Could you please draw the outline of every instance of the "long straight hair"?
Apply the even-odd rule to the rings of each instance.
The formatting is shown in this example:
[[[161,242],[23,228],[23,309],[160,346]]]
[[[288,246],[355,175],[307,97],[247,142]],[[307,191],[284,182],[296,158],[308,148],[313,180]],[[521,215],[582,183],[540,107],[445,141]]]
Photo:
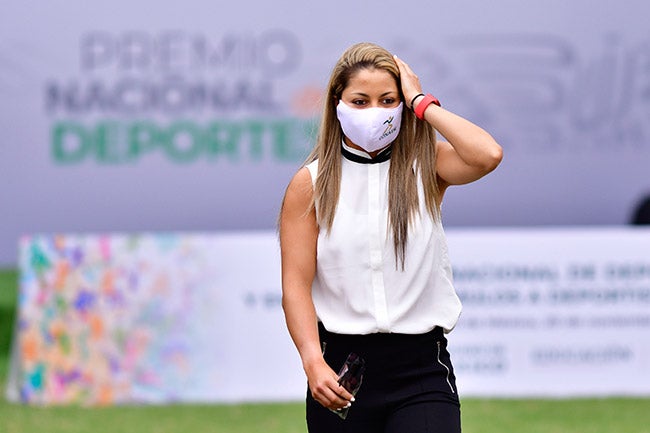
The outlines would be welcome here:
[[[423,184],[425,204],[430,217],[436,220],[440,217],[440,208],[441,196],[438,186],[435,168],[436,152],[436,131],[429,123],[417,119],[411,110],[405,107],[403,111],[400,131],[392,146],[389,173],[388,220],[391,228],[396,260],[404,268],[407,239],[409,226],[418,212],[419,204],[417,183],[418,171]],[[334,67],[329,81],[316,143],[304,165],[318,159],[318,175],[315,183],[314,194],[310,209],[316,208],[320,227],[330,233],[336,212],[340,190],[341,176],[341,149],[343,134],[336,112],[336,105],[352,77],[361,70],[368,69],[385,70],[395,79],[400,95],[400,100],[404,100],[399,77],[399,70],[392,56],[386,49],[372,43],[360,43],[352,46],[344,52]]]

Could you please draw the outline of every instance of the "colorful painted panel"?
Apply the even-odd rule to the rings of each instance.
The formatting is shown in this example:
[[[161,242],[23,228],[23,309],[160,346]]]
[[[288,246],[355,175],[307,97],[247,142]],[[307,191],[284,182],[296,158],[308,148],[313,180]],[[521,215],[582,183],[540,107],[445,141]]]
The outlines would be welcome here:
[[[206,255],[205,240],[197,236],[161,235],[135,236],[37,236],[24,238],[21,243],[21,288],[18,324],[18,347],[20,362],[19,385],[20,401],[32,403],[72,403],[98,405],[132,402],[176,400],[188,385],[200,380],[192,347],[197,343],[193,323],[202,316],[209,317],[211,313],[203,302],[211,282],[209,267],[205,266]]]

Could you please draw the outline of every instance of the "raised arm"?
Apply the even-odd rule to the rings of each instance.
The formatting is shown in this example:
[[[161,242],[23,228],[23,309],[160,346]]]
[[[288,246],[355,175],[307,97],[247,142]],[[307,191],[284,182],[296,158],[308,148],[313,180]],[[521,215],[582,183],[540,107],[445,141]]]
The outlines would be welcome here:
[[[448,142],[439,141],[436,148],[437,153],[436,170],[439,177],[448,185],[466,184],[479,179],[494,170],[502,160],[503,153],[501,147],[490,134],[478,126],[467,120],[434,104],[429,104],[424,113],[424,120],[431,124]],[[422,92],[419,79],[406,63],[395,56],[395,60],[400,70],[400,79],[404,96],[409,109],[414,109],[424,96],[415,97]]]
[[[311,175],[307,169],[303,168],[294,177],[288,187],[283,201],[280,218],[280,236],[282,271],[282,304],[289,333],[300,355],[313,397],[325,407],[336,409],[346,406],[352,397],[344,388],[338,385],[336,373],[325,363],[321,350],[317,324],[317,318],[311,294],[311,287],[316,271],[316,252],[318,233],[315,211],[307,212],[313,193]]]

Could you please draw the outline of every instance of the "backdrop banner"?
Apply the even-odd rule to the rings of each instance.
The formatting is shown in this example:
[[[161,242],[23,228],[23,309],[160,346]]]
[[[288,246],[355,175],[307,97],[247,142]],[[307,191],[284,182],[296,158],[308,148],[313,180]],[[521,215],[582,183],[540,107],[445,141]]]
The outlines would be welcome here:
[[[279,246],[275,232],[243,232],[44,235],[25,236],[20,242],[20,289],[18,317],[7,394],[10,400],[38,404],[111,404],[191,402],[287,401],[304,399],[306,383],[301,364],[285,326],[281,305]],[[650,229],[583,229],[505,230],[448,230],[448,237],[456,287],[465,307],[458,326],[448,336],[461,396],[542,396],[551,397],[629,395],[650,395],[650,346]]]
[[[0,267],[17,265],[17,241],[24,233],[107,233],[273,230],[284,189],[313,146],[328,76],[341,53],[353,43],[368,41],[382,45],[408,63],[418,75],[424,90],[438,97],[444,107],[487,129],[504,148],[504,161],[494,173],[468,187],[450,189],[445,196],[445,222],[450,226],[625,225],[631,221],[637,205],[650,194],[648,166],[650,159],[650,35],[648,24],[650,1],[627,0],[624,7],[611,0],[549,0],[542,2],[468,0],[461,2],[410,1],[404,11],[345,0],[314,2],[241,0],[227,3],[206,0],[160,1],[154,0],[94,2],[91,8],[86,0],[52,0],[35,5],[28,1],[3,2],[0,14],[0,202],[3,207],[0,228]]]

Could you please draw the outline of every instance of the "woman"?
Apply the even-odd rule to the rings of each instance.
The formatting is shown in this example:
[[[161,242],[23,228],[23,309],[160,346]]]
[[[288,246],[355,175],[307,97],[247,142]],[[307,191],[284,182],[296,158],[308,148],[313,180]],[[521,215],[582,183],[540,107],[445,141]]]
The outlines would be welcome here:
[[[435,97],[423,94],[419,79],[406,63],[377,45],[362,42],[347,49],[334,68],[328,86],[317,144],[305,164],[296,174],[286,189],[279,221],[282,267],[283,305],[288,329],[299,353],[308,380],[307,421],[309,432],[460,432],[460,411],[453,370],[443,335],[454,328],[462,306],[453,288],[445,238],[440,219],[440,204],[448,186],[473,182],[495,169],[502,159],[502,149],[485,130],[440,107]],[[360,389],[355,396],[338,383],[338,370],[352,352],[364,359],[366,368]],[[436,141],[436,130],[448,141]],[[344,408],[348,417],[335,416]]]

